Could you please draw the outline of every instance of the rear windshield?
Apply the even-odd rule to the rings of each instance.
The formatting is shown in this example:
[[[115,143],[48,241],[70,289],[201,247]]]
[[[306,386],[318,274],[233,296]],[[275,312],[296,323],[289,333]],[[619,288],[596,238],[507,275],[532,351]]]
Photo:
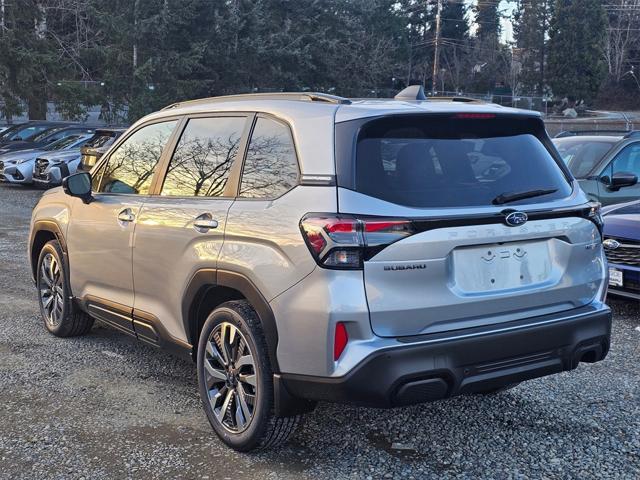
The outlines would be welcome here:
[[[589,174],[600,161],[613,147],[617,141],[595,140],[588,140],[576,138],[553,140],[564,161],[567,165],[572,173],[577,178],[583,178]]]
[[[539,125],[535,119],[460,118],[448,117],[403,116],[386,118],[369,122],[360,130],[356,150],[355,188],[358,192],[397,204],[418,208],[505,205],[543,202],[566,197],[571,193],[571,185],[554,159],[536,135]],[[527,197],[519,199],[520,193]]]
[[[88,148],[99,148],[112,144],[116,137],[117,136],[108,134],[97,134],[84,145]]]

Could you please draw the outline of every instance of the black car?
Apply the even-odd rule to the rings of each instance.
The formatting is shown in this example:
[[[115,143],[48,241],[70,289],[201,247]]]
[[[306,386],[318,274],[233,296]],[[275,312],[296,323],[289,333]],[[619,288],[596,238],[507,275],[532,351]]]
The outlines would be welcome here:
[[[89,171],[97,162],[101,157],[111,146],[126,130],[126,128],[101,128],[96,130],[94,135],[81,149],[81,160],[79,170]]]
[[[59,124],[42,131],[28,140],[14,140],[0,147],[0,154],[14,151],[30,149],[38,149],[71,135],[85,134],[94,132],[94,128],[85,127],[80,125]]]
[[[29,141],[34,137],[53,128],[70,125],[68,123],[41,121],[29,121],[29,122],[17,124],[11,126],[0,133],[0,149],[13,142]]]

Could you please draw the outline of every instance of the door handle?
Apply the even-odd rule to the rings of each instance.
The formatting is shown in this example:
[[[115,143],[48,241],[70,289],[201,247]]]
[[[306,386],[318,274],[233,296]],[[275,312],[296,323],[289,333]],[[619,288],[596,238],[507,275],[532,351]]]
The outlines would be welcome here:
[[[194,219],[193,225],[195,229],[201,233],[205,233],[210,230],[218,227],[218,221],[212,218],[211,214],[202,214]]]
[[[118,220],[122,222],[129,223],[134,221],[135,220],[135,216],[130,208],[127,208],[119,213],[118,216]]]

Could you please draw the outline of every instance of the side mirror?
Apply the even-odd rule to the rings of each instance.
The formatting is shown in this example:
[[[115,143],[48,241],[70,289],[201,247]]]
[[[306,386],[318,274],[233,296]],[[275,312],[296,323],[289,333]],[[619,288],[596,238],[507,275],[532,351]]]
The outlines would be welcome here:
[[[605,184],[610,191],[618,191],[622,188],[636,185],[638,181],[637,175],[627,172],[615,172],[612,177],[605,176],[601,178]]]
[[[80,198],[85,204],[90,203],[93,199],[91,192],[91,187],[92,183],[91,174],[87,172],[80,172],[64,178],[62,182],[63,189],[65,193],[71,196]]]

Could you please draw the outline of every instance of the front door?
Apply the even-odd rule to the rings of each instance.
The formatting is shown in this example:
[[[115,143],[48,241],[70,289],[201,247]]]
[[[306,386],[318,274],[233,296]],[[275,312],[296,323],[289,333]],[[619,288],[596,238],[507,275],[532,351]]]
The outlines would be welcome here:
[[[142,204],[150,189],[154,172],[166,143],[178,121],[168,121],[142,127],[132,134],[111,153],[105,164],[93,175],[93,189],[94,201],[88,204],[75,200],[67,236],[69,254],[71,287],[75,296],[83,301],[92,315],[122,330],[132,331],[131,312],[133,303],[132,246],[136,225]]]
[[[625,187],[615,191],[610,190],[607,185],[608,179],[617,173],[632,173],[640,178],[640,142],[636,142],[625,147],[618,153],[601,174],[599,187],[600,195],[600,202],[604,205],[623,203],[635,200],[640,199],[640,183],[630,187]]]

